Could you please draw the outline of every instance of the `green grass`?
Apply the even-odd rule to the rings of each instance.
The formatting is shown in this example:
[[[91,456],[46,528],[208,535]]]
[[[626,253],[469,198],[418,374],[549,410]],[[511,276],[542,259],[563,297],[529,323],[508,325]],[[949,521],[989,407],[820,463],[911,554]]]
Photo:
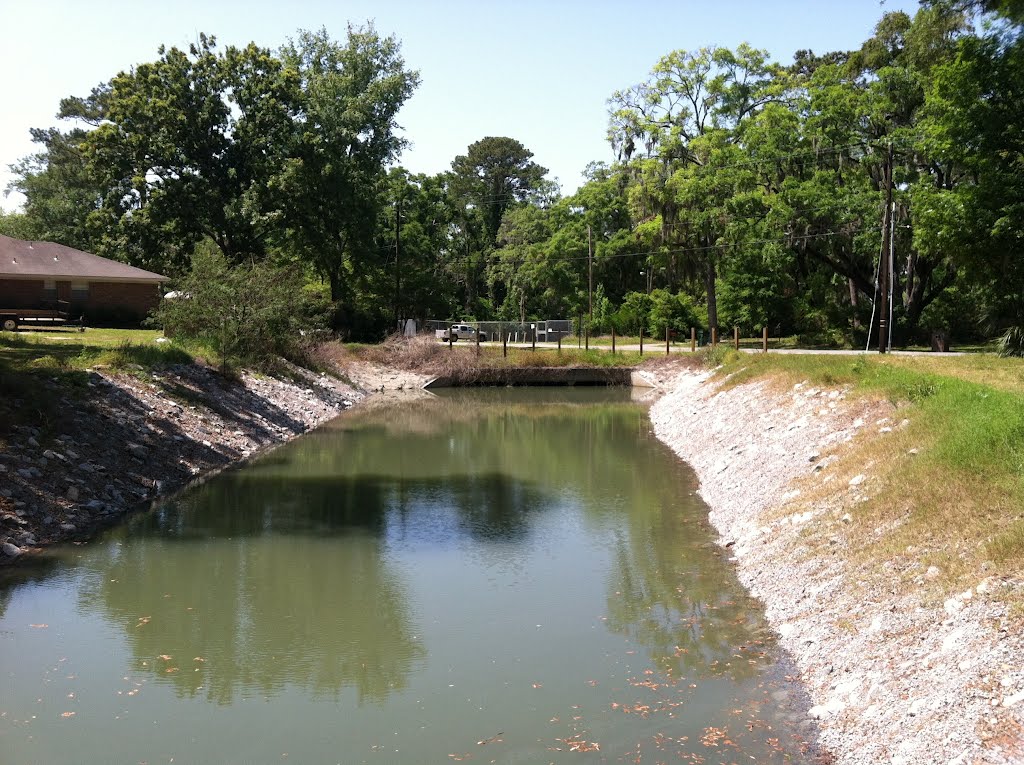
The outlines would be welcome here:
[[[797,348],[796,337],[782,338],[775,337],[769,339],[769,349],[776,349]],[[645,335],[643,341],[645,352],[650,348],[655,351],[660,348],[663,352],[665,345],[664,336],[656,337]],[[671,343],[672,351],[684,350],[688,351],[691,346],[689,335],[678,335]],[[640,340],[639,336],[617,336],[615,342],[617,348],[639,345]],[[611,336],[596,336],[590,338],[590,347],[611,348]],[[762,342],[760,338],[740,338],[740,348],[762,348]],[[732,335],[720,337],[718,345],[732,347],[734,343]],[[570,346],[576,348],[578,343],[576,337],[563,339],[563,348]],[[709,338],[706,333],[703,337],[698,336],[698,340],[703,343],[698,345],[698,351],[709,345]]]
[[[721,360],[727,386],[765,377],[782,386],[804,381],[815,386],[850,386],[852,396],[887,401],[897,409],[891,416],[895,423],[907,418],[911,424],[880,439],[865,439],[839,464],[852,476],[871,463],[882,490],[855,510],[855,523],[849,532],[854,547],[861,550],[864,560],[889,560],[907,556],[907,550],[916,550],[926,565],[937,564],[945,573],[949,586],[969,585],[987,574],[1019,575],[1024,568],[1024,361],[986,356],[966,358],[786,355],[754,356],[729,352]],[[891,528],[890,533],[878,534],[878,528]]]
[[[79,395],[87,390],[89,368],[100,366],[142,374],[172,365],[192,362],[194,356],[174,342],[156,343],[159,332],[150,330],[89,329],[83,332],[70,328],[0,333],[0,444],[10,428],[19,424],[27,424],[47,430],[59,424],[62,397]]]
[[[496,348],[487,348],[489,360],[493,366],[522,367],[629,367],[636,366],[642,359],[638,351],[617,351],[613,354],[603,350],[569,348],[564,346],[561,350],[539,349],[535,351],[529,349],[509,348],[507,359],[502,356],[501,350]]]
[[[80,332],[72,327],[46,330],[0,333],[0,362],[10,369],[24,371],[73,372],[100,365],[121,369],[136,365],[147,369],[192,361],[192,355],[175,342],[157,343],[160,332],[153,330],[93,329]]]

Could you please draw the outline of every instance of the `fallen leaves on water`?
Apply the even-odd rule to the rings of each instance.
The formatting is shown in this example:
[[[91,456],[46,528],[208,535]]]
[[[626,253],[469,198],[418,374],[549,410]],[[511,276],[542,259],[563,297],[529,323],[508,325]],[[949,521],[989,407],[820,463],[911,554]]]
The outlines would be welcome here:
[[[534,689],[539,689],[543,687],[543,684],[539,683],[533,683],[531,687]]]
[[[37,624],[29,624],[30,628],[37,629],[44,629],[48,628],[49,625],[45,623],[41,623]]]
[[[571,737],[557,740],[567,745],[570,752],[591,752],[600,751],[600,744],[597,742],[588,742],[580,735],[575,735]]]
[[[500,737],[504,735],[502,731],[493,736],[485,739],[479,740],[476,743],[481,746],[493,743],[498,743],[504,740]]]
[[[198,656],[193,658],[193,661],[196,662],[205,663],[206,660],[202,657]]]
[[[462,761],[473,758],[470,753],[459,754],[451,753],[447,756],[455,761]]]
[[[164,654],[160,655],[156,657],[164,661],[170,661],[172,658],[172,656]]]
[[[72,711],[67,711],[62,713],[61,712],[61,717],[64,718],[68,718],[72,717],[76,715],[76,712]]]
[[[726,733],[725,729],[713,727],[706,727],[700,739],[701,743],[707,747],[718,747],[721,742],[730,745],[732,742],[726,739]]]
[[[144,617],[139,617],[138,621],[135,628],[141,627],[147,624],[151,621],[151,616],[142,616]]]

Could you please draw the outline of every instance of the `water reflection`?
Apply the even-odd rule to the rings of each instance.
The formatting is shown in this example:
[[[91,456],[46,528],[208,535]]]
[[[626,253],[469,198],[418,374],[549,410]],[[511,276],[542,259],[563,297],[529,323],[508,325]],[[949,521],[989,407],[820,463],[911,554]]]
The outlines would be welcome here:
[[[290,683],[321,697],[336,697],[343,687],[355,688],[359,701],[384,701],[393,690],[404,688],[413,669],[426,653],[413,636],[407,600],[400,581],[388,568],[379,544],[352,544],[341,551],[308,538],[280,537],[265,545],[240,539],[205,542],[207,555],[196,555],[191,546],[125,543],[111,556],[81,595],[82,610],[101,609],[122,626],[133,656],[132,669],[147,671],[189,697],[199,695],[221,704],[232,703],[240,692],[273,695]]]
[[[776,656],[756,603],[745,594],[711,536],[690,476],[650,433],[645,413],[621,391],[482,391],[389,409],[353,413],[241,470],[227,472],[112,533],[59,568],[74,578],[80,622],[101,613],[125,649],[123,674],[172,691],[175,698],[205,700],[246,718],[242,701],[256,697],[280,703],[282,720],[321,720],[324,701],[347,741],[367,743],[415,725],[421,750],[401,762],[445,761],[453,736],[474,743],[490,726],[524,742],[516,761],[537,761],[588,726],[616,759],[658,740],[667,715],[685,752],[710,724],[733,725],[736,747],[766,729],[764,672]],[[683,720],[675,710],[684,704],[701,704]],[[734,716],[740,694],[750,714]],[[763,762],[776,754],[750,744]],[[320,761],[324,752],[309,748],[306,761]],[[0,594],[0,610],[9,604],[12,588]],[[28,685],[16,691],[27,698],[37,692]]]

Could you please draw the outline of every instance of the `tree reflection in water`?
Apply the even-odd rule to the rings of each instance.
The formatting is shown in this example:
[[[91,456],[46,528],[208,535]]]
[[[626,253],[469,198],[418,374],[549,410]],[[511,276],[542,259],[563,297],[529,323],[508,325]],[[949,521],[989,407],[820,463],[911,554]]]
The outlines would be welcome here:
[[[81,597],[84,610],[100,606],[123,625],[138,669],[146,669],[191,697],[200,694],[219,703],[229,704],[240,694],[272,695],[293,684],[321,696],[337,696],[343,688],[354,688],[360,701],[383,702],[391,692],[406,687],[410,674],[426,652],[415,638],[404,588],[398,576],[390,570],[383,541],[384,516],[377,510],[388,490],[379,483],[307,482],[291,487],[247,480],[241,474],[210,482],[182,500],[144,518],[127,530],[117,551]],[[347,535],[341,548],[331,535]]]
[[[274,695],[291,684],[328,698],[352,687],[360,702],[379,702],[408,685],[412,674],[427,660],[427,649],[418,639],[408,585],[390,557],[393,540],[419,535],[447,545],[462,537],[484,544],[527,543],[533,529],[567,492],[577,499],[588,527],[613,529],[607,578],[607,628],[646,649],[653,664],[671,678],[725,676],[739,680],[756,674],[761,641],[759,609],[742,590],[719,551],[711,545],[703,514],[690,498],[694,483],[666,448],[641,443],[652,440],[643,410],[622,397],[597,408],[551,399],[529,404],[507,402],[484,392],[476,402],[438,400],[381,412],[354,413],[238,472],[227,473],[140,518],[112,538],[116,554],[90,558],[85,565],[102,565],[82,595],[82,609],[103,608],[124,627],[136,664],[188,696],[202,695],[223,704],[248,694]],[[737,659],[739,646],[757,649]],[[638,450],[648,461],[637,465]]]

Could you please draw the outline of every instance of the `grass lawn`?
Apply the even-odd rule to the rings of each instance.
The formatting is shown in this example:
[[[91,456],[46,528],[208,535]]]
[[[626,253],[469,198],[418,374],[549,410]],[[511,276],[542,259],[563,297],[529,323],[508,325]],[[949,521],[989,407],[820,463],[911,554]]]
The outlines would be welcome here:
[[[880,438],[861,440],[838,464],[838,478],[828,485],[809,481],[802,498],[809,502],[824,499],[858,473],[872,472],[877,490],[851,512],[853,519],[845,533],[857,558],[863,561],[884,561],[911,580],[933,564],[943,572],[939,582],[951,587],[969,587],[988,575],[1019,577],[1024,571],[1024,359],[1003,359],[989,355],[962,357],[912,357],[781,355],[753,356],[728,352],[720,373],[731,375],[726,385],[768,376],[783,386],[806,380],[817,386],[849,385],[853,395],[886,399],[896,406],[895,424],[906,418],[910,423]]]
[[[147,368],[192,361],[192,356],[175,342],[158,343],[156,339],[162,335],[158,330],[112,329],[87,328],[83,333],[72,327],[0,333],[0,363],[11,369],[25,372],[32,371],[67,372],[78,371],[97,365],[125,368],[134,364]]]

